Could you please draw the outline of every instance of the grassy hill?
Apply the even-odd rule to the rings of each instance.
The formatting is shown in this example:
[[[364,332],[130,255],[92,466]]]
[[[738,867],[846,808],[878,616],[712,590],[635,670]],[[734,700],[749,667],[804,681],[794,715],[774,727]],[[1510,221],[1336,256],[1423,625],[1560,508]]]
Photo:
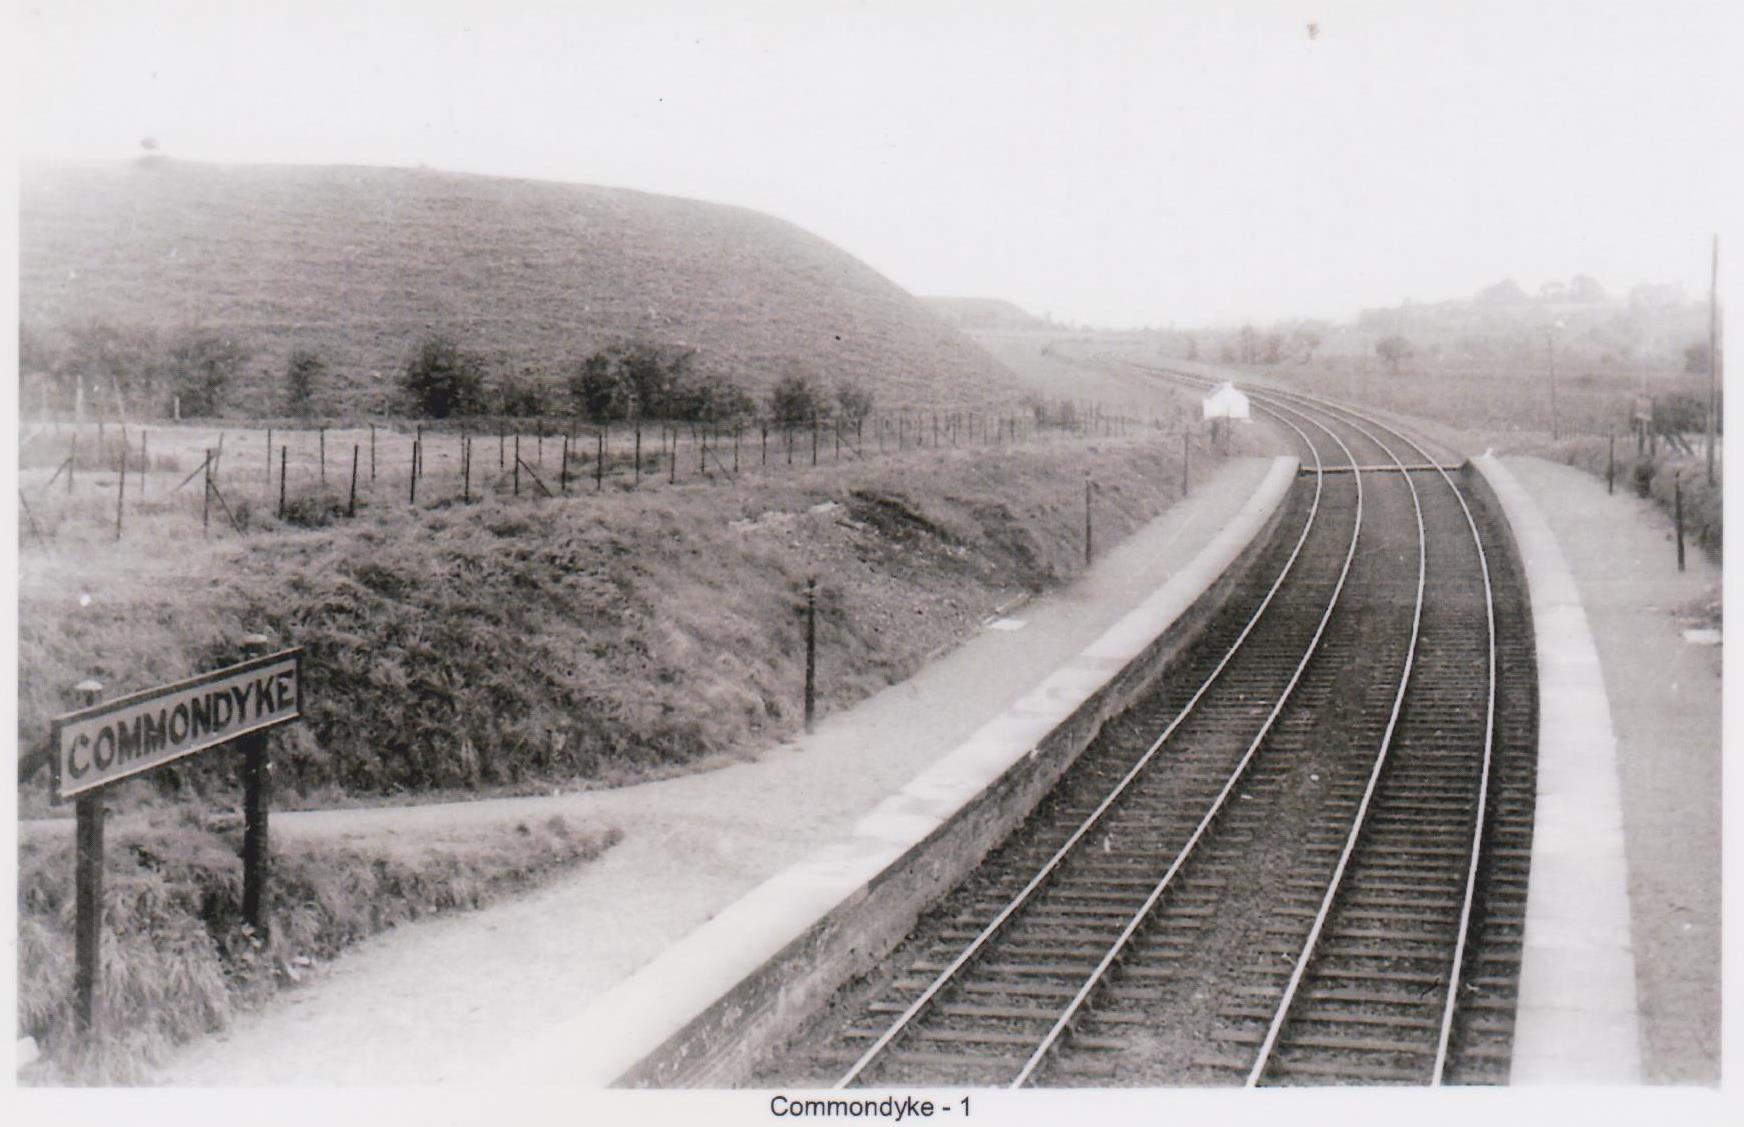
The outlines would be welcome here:
[[[630,340],[698,349],[697,366],[759,393],[788,371],[803,370],[829,386],[849,377],[874,388],[880,406],[985,404],[1014,398],[1019,388],[1000,364],[901,289],[842,250],[784,221],[738,208],[601,187],[386,168],[210,165],[158,159],[124,163],[26,164],[20,182],[20,310],[23,327],[52,350],[67,326],[93,318],[165,331],[195,325],[232,333],[252,354],[240,385],[228,395],[229,412],[264,416],[281,410],[285,361],[295,346],[315,349],[331,371],[318,407],[329,414],[380,410],[410,352],[426,333],[443,332],[488,358],[496,371],[556,381],[571,362],[610,342]]]
[[[938,296],[923,296],[920,301],[951,324],[970,330],[1014,330],[1027,329],[1040,330],[1052,327],[1050,322],[1029,313],[1013,303],[1004,299]]]

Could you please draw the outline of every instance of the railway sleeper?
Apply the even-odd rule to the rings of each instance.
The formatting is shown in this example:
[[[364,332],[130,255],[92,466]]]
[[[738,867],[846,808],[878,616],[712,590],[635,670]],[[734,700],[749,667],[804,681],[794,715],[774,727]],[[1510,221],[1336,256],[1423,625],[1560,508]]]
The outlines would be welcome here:
[[[1316,1013],[1304,1012],[1292,1018],[1293,1022],[1309,1024],[1322,1023],[1338,1025],[1359,1025],[1431,1030],[1439,1030],[1439,1024],[1435,1019],[1383,1014],[1362,1014],[1335,1012],[1327,1013]],[[1233,1007],[1220,1011],[1222,1016],[1233,1019],[1248,1019],[1269,1022],[1274,1016],[1274,1010],[1256,1007]]]

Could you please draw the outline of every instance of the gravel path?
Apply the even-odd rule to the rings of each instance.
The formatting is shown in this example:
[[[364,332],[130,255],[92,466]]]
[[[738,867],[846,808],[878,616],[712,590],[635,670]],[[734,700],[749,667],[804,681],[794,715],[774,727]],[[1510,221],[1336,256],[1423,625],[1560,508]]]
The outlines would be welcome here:
[[[623,828],[624,841],[576,875],[529,897],[396,930],[363,944],[318,978],[216,1036],[192,1043],[161,1070],[160,1081],[172,1085],[417,1084],[478,1081],[518,1041],[532,1041],[757,884],[843,832],[861,815],[1043,679],[1061,660],[1079,651],[1193,556],[1251,494],[1271,464],[1268,458],[1231,461],[1182,503],[1113,550],[1071,588],[1022,607],[908,680],[821,724],[815,736],[778,747],[753,762],[619,790],[436,806],[275,814],[274,837],[436,834],[462,824],[564,815],[580,826]]]

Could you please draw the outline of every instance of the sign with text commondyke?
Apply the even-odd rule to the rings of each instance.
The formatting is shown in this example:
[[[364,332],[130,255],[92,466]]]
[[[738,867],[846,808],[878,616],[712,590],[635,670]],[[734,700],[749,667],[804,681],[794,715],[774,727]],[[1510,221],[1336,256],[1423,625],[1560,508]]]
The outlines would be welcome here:
[[[139,692],[56,718],[52,730],[57,799],[63,800],[254,732],[297,719],[301,714],[301,647],[257,658],[171,685]]]

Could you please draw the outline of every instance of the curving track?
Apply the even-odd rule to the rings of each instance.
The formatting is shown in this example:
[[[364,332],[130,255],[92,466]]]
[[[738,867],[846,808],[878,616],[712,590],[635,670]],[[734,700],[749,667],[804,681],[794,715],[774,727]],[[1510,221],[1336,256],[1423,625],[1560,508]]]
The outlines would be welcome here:
[[[1522,598],[1490,517],[1444,472],[1418,442],[1378,420],[1312,398],[1252,389],[1256,405],[1302,448],[1305,481],[1290,499],[1285,531],[1193,649],[1127,714],[1111,722],[1034,814],[873,974],[844,990],[826,1014],[758,1069],[755,1082],[784,1084],[1373,1083],[1492,1082],[1505,1079],[1530,827],[1532,744],[1531,654]]]

